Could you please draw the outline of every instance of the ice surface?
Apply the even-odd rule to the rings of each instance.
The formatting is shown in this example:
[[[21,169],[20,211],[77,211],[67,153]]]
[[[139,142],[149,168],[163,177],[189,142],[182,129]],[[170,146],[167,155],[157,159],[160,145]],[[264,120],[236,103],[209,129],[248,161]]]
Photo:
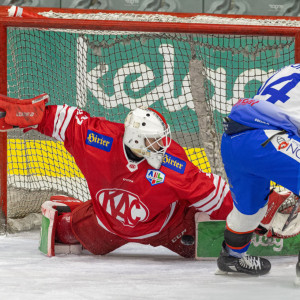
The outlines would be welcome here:
[[[300,299],[300,288],[294,286],[296,257],[271,257],[272,269],[269,274],[261,277],[215,275],[216,268],[216,261],[197,261],[182,258],[162,247],[154,248],[133,243],[129,244],[106,256],[95,256],[86,252],[81,255],[62,255],[50,258],[46,257],[38,251],[39,232],[35,231],[28,234],[0,236],[0,299],[54,299],[72,300],[81,299],[98,299],[102,300],[111,299],[115,300],[148,299],[182,299],[187,300],[198,299],[242,300],[247,299],[256,300],[260,299],[267,300],[279,299],[281,300]]]

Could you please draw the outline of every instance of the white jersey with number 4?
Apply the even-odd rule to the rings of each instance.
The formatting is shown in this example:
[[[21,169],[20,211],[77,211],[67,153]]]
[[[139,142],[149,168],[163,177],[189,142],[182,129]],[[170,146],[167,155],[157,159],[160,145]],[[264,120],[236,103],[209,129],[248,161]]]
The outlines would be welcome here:
[[[278,71],[265,82],[258,91],[258,93],[251,99],[240,99],[233,107],[229,116],[233,120],[237,122],[253,128],[280,130],[284,129],[285,130],[293,133],[300,137],[300,64],[295,64],[283,68]]]
[[[274,104],[279,107],[291,117],[296,120],[300,123],[300,64],[294,64],[283,68],[278,71],[272,76],[261,86],[256,95],[253,99],[261,100],[265,100]]]

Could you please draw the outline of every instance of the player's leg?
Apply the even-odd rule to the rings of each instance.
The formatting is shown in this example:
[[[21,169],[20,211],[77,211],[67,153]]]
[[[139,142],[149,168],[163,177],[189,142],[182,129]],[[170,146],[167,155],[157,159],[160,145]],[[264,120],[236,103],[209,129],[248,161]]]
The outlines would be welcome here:
[[[269,143],[264,147],[260,147],[264,150],[261,151],[262,157],[257,157],[259,165],[260,163],[264,164],[263,172],[264,176],[269,178],[273,181],[291,191],[297,195],[299,195],[300,187],[300,150],[300,138],[293,134],[289,133],[281,134],[272,138],[271,137],[277,132],[273,130],[260,131],[263,138],[267,139],[271,138]],[[248,166],[249,169],[252,166]]]
[[[249,172],[247,168],[248,160],[253,164],[256,162],[250,157],[244,157],[244,152],[247,151],[248,142],[255,143],[249,138],[247,133],[231,136],[224,136],[222,140],[222,154],[224,165],[229,181],[230,188],[234,203],[234,207],[228,216],[226,222],[226,228],[224,234],[224,241],[218,262],[218,266],[220,270],[228,272],[230,271],[241,272],[252,274],[263,274],[268,272],[270,268],[270,264],[267,260],[256,257],[247,257],[246,252],[250,244],[253,233],[266,213],[267,207],[268,196],[270,189],[270,181],[262,177]],[[256,151],[260,150],[258,146]]]
[[[218,259],[218,265],[219,269],[226,272],[230,272],[234,271],[254,275],[261,275],[265,274],[270,270],[271,266],[268,260],[262,258],[249,256],[246,253],[250,245],[254,230],[255,230],[264,216],[267,210],[267,205],[262,206],[263,203],[256,203],[256,208],[254,205],[252,211],[243,207],[242,203],[237,201],[233,209],[228,216],[226,222],[226,227],[224,233],[224,240],[221,253]],[[250,189],[245,189],[243,193],[243,200],[247,199],[246,195]],[[262,186],[266,182],[262,181],[256,180],[254,181]],[[261,194],[260,196],[263,200],[266,194]],[[259,193],[257,193],[256,197],[259,197]],[[240,179],[242,179],[242,175],[240,174]],[[249,181],[245,181],[245,183],[249,183]],[[269,184],[267,184],[268,188]]]
[[[299,138],[292,136],[278,134],[280,131],[273,131],[254,130],[231,136],[225,136],[222,141],[222,155],[234,201],[235,207],[229,215],[227,219],[227,227],[224,235],[225,241],[224,249],[218,261],[220,268],[226,269],[222,264],[222,254],[224,262],[227,256],[242,257],[250,244],[252,233],[264,215],[266,208],[263,204],[267,201],[269,190],[269,181],[272,180],[286,187],[295,193],[299,193],[299,159],[293,145],[300,144]],[[266,270],[253,270],[253,274],[264,274],[270,265],[267,261],[255,258],[254,261],[263,262],[261,268]],[[269,139],[269,142],[263,148],[262,144]],[[241,272],[251,273],[247,270],[237,270]],[[239,260],[230,259],[227,261],[239,262]]]
[[[242,155],[238,158],[243,161],[245,161],[247,156],[249,158],[244,167],[251,174],[269,179],[284,187],[293,193],[290,198],[295,200],[294,212],[291,206],[290,211],[293,215],[292,221],[283,229],[283,225],[289,218],[288,212],[281,214],[277,213],[272,221],[273,222],[272,229],[276,235],[284,238],[297,235],[299,232],[300,216],[296,207],[299,203],[299,199],[300,183],[300,157],[299,153],[300,143],[300,138],[292,133],[286,133],[282,134],[282,132],[273,130],[255,130],[248,134],[250,137]],[[265,146],[260,145],[264,142]],[[275,195],[271,195],[271,199]]]
[[[91,200],[84,203],[75,209],[72,213],[72,231],[74,232],[76,239],[80,241],[84,248],[96,255],[104,255],[111,252],[120,247],[128,243],[127,241],[121,238],[114,234],[110,233],[99,225],[93,207]]]
[[[182,219],[178,222],[174,222],[174,224],[166,230],[165,230],[149,242],[151,246],[157,247],[158,246],[163,246],[185,258],[195,258],[195,226],[195,216],[196,212],[197,212],[195,208],[185,208],[182,215],[183,215]]]

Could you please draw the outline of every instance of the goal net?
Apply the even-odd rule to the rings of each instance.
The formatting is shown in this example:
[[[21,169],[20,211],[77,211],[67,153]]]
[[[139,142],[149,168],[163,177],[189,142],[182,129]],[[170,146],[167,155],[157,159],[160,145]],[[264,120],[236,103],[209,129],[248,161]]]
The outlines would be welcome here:
[[[1,37],[5,39],[5,53],[1,60],[7,70],[7,76],[1,79],[6,82],[1,92],[15,98],[26,99],[48,92],[51,104],[66,104],[79,107],[94,116],[102,116],[111,121],[122,122],[129,110],[139,106],[150,106],[163,114],[171,127],[173,138],[183,146],[190,161],[206,172],[213,172],[225,177],[219,149],[222,130],[222,118],[228,114],[233,104],[241,98],[254,96],[262,82],[275,71],[284,66],[295,62],[299,52],[296,34],[300,32],[300,21],[280,19],[275,20],[231,18],[206,16],[180,16],[161,14],[105,13],[38,12],[41,18],[16,18],[1,17],[0,22]],[[25,134],[17,129],[7,134],[7,162],[1,157],[1,164],[7,164],[6,176],[2,176],[1,190],[7,187],[7,200],[2,198],[8,231],[26,230],[39,223],[39,216],[31,213],[39,213],[41,204],[55,194],[69,195],[85,201],[90,197],[86,182],[73,160],[61,143],[32,131]]]

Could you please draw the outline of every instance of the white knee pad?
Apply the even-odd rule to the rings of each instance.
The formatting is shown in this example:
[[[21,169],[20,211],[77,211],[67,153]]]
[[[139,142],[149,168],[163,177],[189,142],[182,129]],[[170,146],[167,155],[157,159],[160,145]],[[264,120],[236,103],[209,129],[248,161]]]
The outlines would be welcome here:
[[[226,221],[227,225],[232,231],[240,233],[253,231],[256,229],[260,222],[263,218],[267,210],[267,205],[266,205],[262,208],[256,213],[252,215],[247,215],[240,212],[239,212],[235,206],[228,216]]]

